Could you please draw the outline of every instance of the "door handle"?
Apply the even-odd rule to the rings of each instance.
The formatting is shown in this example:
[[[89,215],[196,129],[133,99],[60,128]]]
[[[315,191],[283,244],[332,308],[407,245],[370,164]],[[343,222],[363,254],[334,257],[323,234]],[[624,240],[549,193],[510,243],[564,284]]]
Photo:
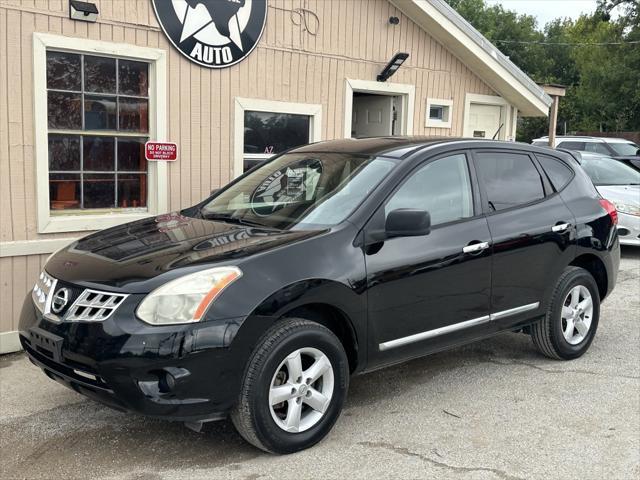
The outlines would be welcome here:
[[[566,231],[570,226],[570,224],[568,223],[559,223],[561,224],[557,224],[551,228],[552,232],[556,232],[557,233]]]
[[[462,248],[463,253],[476,253],[484,250],[490,247],[488,242],[479,242],[481,243],[477,243],[471,244],[466,246]]]

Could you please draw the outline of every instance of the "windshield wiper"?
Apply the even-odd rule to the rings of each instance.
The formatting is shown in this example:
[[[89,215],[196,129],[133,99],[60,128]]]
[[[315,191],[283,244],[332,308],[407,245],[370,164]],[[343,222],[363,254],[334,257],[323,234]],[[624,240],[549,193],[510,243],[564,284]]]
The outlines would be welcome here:
[[[244,225],[249,226],[266,227],[265,225],[258,222],[246,220],[241,218],[235,217],[225,214],[217,213],[205,214],[201,212],[200,213],[201,218],[208,220],[217,220],[222,221],[228,223]]]

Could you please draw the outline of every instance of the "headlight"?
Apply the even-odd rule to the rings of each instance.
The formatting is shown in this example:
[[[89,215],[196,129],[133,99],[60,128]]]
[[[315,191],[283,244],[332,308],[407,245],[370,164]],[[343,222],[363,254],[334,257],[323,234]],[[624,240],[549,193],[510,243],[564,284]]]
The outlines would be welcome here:
[[[640,206],[625,203],[615,202],[615,207],[618,212],[634,216],[640,216]]]
[[[236,267],[216,267],[180,277],[158,288],[145,297],[137,309],[136,313],[138,317],[145,322],[154,325],[165,325],[198,322],[215,299],[226,287],[242,276],[241,270]]]

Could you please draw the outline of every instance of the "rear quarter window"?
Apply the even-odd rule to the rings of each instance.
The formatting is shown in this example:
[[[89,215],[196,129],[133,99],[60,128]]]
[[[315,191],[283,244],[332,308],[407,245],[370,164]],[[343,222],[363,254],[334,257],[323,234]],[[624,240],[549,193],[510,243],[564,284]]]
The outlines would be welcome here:
[[[558,143],[556,148],[562,148],[570,150],[584,151],[585,147],[585,142],[566,141]]]
[[[536,158],[537,158],[549,180],[556,191],[562,190],[570,181],[573,177],[574,173],[572,169],[559,159],[545,155],[536,154]]]

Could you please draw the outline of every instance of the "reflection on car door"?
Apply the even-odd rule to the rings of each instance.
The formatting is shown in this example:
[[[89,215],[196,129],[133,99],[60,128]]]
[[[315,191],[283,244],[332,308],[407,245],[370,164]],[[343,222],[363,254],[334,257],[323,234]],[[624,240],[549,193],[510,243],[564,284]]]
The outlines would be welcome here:
[[[571,246],[572,234],[575,230],[575,219],[558,194],[554,194],[548,180],[542,175],[533,158],[524,152],[485,150],[474,151],[474,160],[493,243],[491,308],[493,319],[504,325],[512,324],[535,311],[542,311],[545,292],[550,287],[549,280],[558,278],[564,265],[568,265],[573,257]]]
[[[490,237],[486,218],[479,213],[479,195],[474,196],[467,157],[463,152],[429,161],[416,168],[380,208],[367,227],[370,231],[383,228],[386,215],[393,210],[403,208],[415,208],[429,211],[432,221],[432,229],[428,235],[392,238],[367,247],[365,256],[367,270],[370,368],[419,354],[481,334],[488,322],[490,299]]]

